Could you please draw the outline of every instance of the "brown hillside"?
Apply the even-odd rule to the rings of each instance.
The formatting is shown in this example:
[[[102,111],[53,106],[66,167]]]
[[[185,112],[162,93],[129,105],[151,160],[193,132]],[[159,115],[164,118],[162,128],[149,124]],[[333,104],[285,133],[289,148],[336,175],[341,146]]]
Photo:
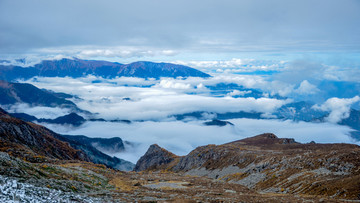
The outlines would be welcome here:
[[[69,146],[69,144],[54,138],[55,133],[41,126],[31,123],[25,122],[10,116],[3,110],[0,107],[0,150],[9,154],[16,157],[20,157],[30,161],[40,161],[43,159],[42,157],[52,158],[64,160],[79,160],[88,161],[87,157],[84,153]]]
[[[355,199],[360,199],[360,147],[356,145],[346,144],[300,144],[291,139],[278,138],[273,134],[268,133],[221,145],[210,145],[199,147],[194,150],[187,155],[182,157],[177,157],[170,163],[156,167],[152,166],[147,168],[148,171],[155,168],[165,170],[183,173],[187,175],[204,176],[230,183],[236,183],[261,192],[274,193],[286,193],[308,195],[318,195],[336,198]],[[155,164],[149,156],[147,162]],[[142,167],[138,161],[139,167]],[[158,156],[154,155],[158,160]]]

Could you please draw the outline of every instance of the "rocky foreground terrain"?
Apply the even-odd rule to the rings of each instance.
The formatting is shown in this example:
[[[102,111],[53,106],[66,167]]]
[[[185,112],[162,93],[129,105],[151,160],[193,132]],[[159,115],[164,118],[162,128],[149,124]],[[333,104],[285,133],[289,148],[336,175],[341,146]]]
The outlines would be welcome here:
[[[180,173],[175,173],[162,171],[152,172],[122,172],[107,168],[104,166],[85,162],[69,161],[58,161],[54,163],[31,163],[12,157],[5,153],[0,153],[0,202],[7,202],[15,201],[24,202],[138,202],[303,202],[307,201],[312,202],[338,202],[343,201],[324,196],[315,196],[268,193],[260,193],[249,189],[241,185],[204,177],[191,176]]]
[[[90,150],[84,145],[76,149],[74,141],[58,140],[59,135],[41,126],[14,118],[0,109],[0,202],[329,202],[360,201],[360,159],[360,147],[355,145],[343,144],[326,145],[322,144],[300,144],[291,139],[281,139],[272,134],[265,134],[222,145],[210,145],[197,148],[186,156],[180,157],[175,155],[156,145],[152,145],[147,152],[136,164],[135,171],[125,172],[99,164],[92,163],[95,149]]]
[[[283,194],[322,196],[337,199],[345,199],[360,200],[360,147],[356,145],[346,144],[314,144],[316,143],[302,144],[298,143],[293,139],[278,138],[274,134],[268,133],[222,145],[210,145],[199,147],[194,150],[187,155],[180,157],[175,155],[156,145],[152,145],[145,154],[138,162],[135,167],[135,171],[167,171],[192,176],[207,177],[220,182],[242,185],[247,188],[262,194],[268,194],[272,193]]]

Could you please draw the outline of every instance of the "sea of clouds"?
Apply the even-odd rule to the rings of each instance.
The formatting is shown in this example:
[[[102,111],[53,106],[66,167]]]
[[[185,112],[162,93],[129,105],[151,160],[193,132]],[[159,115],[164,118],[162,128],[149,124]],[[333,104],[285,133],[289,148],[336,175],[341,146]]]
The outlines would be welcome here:
[[[299,142],[306,143],[312,141],[323,143],[355,143],[359,142],[348,136],[353,129],[335,124],[340,120],[347,117],[352,104],[359,101],[359,97],[347,98],[330,98],[324,102],[313,106],[313,108],[329,111],[330,113],[325,123],[312,123],[277,120],[235,119],[228,120],[235,125],[222,127],[204,125],[203,121],[195,120],[177,121],[172,115],[201,111],[221,113],[245,111],[250,112],[260,112],[269,117],[276,109],[295,100],[288,98],[275,98],[270,96],[275,94],[283,96],[294,94],[314,94],[319,90],[307,80],[302,80],[298,86],[278,80],[268,80],[266,76],[226,74],[222,73],[209,78],[162,78],[158,80],[150,79],[121,77],[113,79],[107,79],[91,76],[76,79],[70,78],[34,78],[23,82],[30,83],[40,88],[76,95],[72,100],[82,109],[95,113],[97,118],[114,119],[124,119],[133,120],[131,124],[107,122],[87,122],[78,128],[60,125],[46,124],[50,129],[62,134],[85,135],[91,137],[119,137],[131,144],[126,144],[126,152],[111,154],[135,163],[146,151],[151,144],[157,144],[178,155],[185,155],[198,146],[210,144],[221,144],[267,132],[275,133],[279,137],[295,138]],[[246,87],[264,91],[263,97],[258,98],[248,97],[235,97],[243,94],[239,91],[235,91],[222,95],[213,95],[208,87],[221,83],[233,83]],[[11,112],[24,112],[39,117],[54,118],[65,114],[69,111],[65,109],[42,107],[31,107],[21,104],[12,106]]]
[[[295,138],[296,141],[306,143],[313,141],[320,143],[353,143],[357,142],[348,136],[352,129],[345,126],[327,123],[313,123],[271,120],[241,119],[230,119],[234,126],[227,125],[223,127],[213,126],[206,126],[200,121],[192,121],[188,122],[176,121],[166,121],[158,122],[154,121],[136,122],[129,124],[105,122],[88,122],[78,128],[69,128],[65,126],[49,124],[46,126],[62,134],[85,135],[91,137],[102,137],[106,138],[115,137],[119,137],[126,141],[133,143],[125,146],[126,151],[121,153],[111,154],[134,163],[143,155],[151,144],[157,144],[166,149],[178,155],[185,155],[197,147],[209,144],[222,144],[268,132],[275,133],[278,137],[285,138]]]

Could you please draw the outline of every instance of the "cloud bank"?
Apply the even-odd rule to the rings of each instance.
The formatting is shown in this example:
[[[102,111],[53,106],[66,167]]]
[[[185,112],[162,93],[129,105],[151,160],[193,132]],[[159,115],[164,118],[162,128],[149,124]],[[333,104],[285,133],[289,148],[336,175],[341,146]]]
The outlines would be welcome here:
[[[328,99],[325,103],[319,106],[320,105],[315,105],[313,108],[325,111],[330,111],[330,112],[329,116],[325,118],[327,122],[336,123],[340,122],[343,119],[348,118],[350,113],[350,109],[351,105],[360,101],[360,96],[356,96],[352,98],[343,98],[345,99],[338,98],[332,98]]]
[[[23,103],[19,103],[14,105],[8,106],[4,106],[4,109],[10,113],[25,113],[36,117],[37,118],[54,119],[60,116],[63,116],[68,114],[71,113],[71,109],[62,108],[54,107],[45,107],[39,106],[31,107],[27,104]]]
[[[76,79],[68,78],[57,79],[51,78],[38,78],[27,81],[39,87],[49,89],[58,92],[63,92],[79,96],[82,100],[76,99],[72,99],[79,107],[90,112],[99,113],[99,117],[109,119],[154,120],[168,119],[169,116],[197,111],[204,111],[221,113],[245,111],[250,112],[254,111],[266,114],[271,114],[274,110],[291,101],[264,97],[259,98],[245,97],[234,98],[226,95],[219,97],[212,96],[205,85],[213,85],[224,81],[250,85],[254,82],[246,77],[227,78],[219,77],[212,79],[189,78],[185,80],[181,79],[163,78],[159,80],[147,80],[135,78],[119,78],[101,83],[94,83],[91,81],[97,81],[97,77],[89,76],[90,77]],[[118,84],[126,85],[125,83],[136,84],[139,86],[119,86]],[[231,94],[239,94],[236,91]],[[142,85],[149,85],[143,87]]]
[[[204,126],[201,122],[195,121],[183,123],[179,121],[157,122],[150,121],[144,122],[136,122],[130,125],[118,123],[94,122],[89,122],[77,129],[69,129],[61,126],[53,125],[46,125],[57,132],[64,134],[84,135],[92,137],[119,137],[134,144],[126,146],[126,152],[115,154],[117,156],[135,163],[146,151],[150,145],[155,143],[178,155],[185,155],[195,148],[199,146],[210,144],[221,144],[237,140],[267,132],[271,132],[282,138],[294,138],[299,142],[307,143],[313,141],[320,143],[354,143],[355,141],[348,136],[351,129],[347,127],[326,123],[319,124],[302,122],[296,123],[289,121],[264,120],[242,119],[228,120],[236,125],[223,127],[211,126]]]

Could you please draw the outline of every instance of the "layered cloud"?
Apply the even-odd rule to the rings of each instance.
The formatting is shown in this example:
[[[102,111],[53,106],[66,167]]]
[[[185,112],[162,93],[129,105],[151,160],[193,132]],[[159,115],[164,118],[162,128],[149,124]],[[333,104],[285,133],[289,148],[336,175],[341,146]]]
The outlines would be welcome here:
[[[93,137],[120,137],[124,140],[133,143],[132,145],[126,145],[126,152],[115,154],[117,156],[135,163],[146,151],[150,145],[155,143],[178,155],[185,155],[195,148],[199,146],[210,144],[221,144],[268,132],[274,133],[278,136],[284,138],[295,138],[297,142],[307,143],[313,141],[320,143],[355,143],[348,135],[351,130],[350,128],[327,123],[320,124],[299,122],[301,123],[296,123],[289,121],[263,120],[243,119],[234,119],[229,121],[236,125],[223,127],[211,126],[206,126],[197,121],[187,122],[186,123],[177,121],[159,122],[148,121],[146,122],[136,122],[130,125],[118,123],[89,122],[77,129],[69,129],[62,126],[52,125],[46,125],[58,133],[80,135],[81,134]]]
[[[27,104],[23,103],[19,103],[14,105],[8,106],[4,106],[5,110],[6,110],[11,113],[25,113],[34,116],[38,118],[52,119],[71,113],[71,109],[67,109],[55,107],[45,107],[39,106],[31,107]]]
[[[281,100],[263,97],[256,99],[251,97],[245,98],[234,98],[229,96],[221,97],[213,97],[205,86],[209,84],[215,84],[220,80],[208,81],[205,79],[191,78],[187,80],[164,78],[158,81],[132,78],[118,78],[109,82],[97,83],[91,83],[97,78],[91,77],[77,79],[65,78],[58,80],[51,78],[39,78],[28,81],[42,88],[50,89],[54,91],[67,93],[79,96],[82,100],[76,99],[73,100],[79,107],[90,112],[99,113],[99,116],[110,119],[150,120],[155,119],[166,119],[170,116],[173,115],[198,111],[204,111],[221,113],[245,111],[249,112],[253,111],[268,114],[272,112],[284,104],[290,102],[287,100]],[[118,86],[117,83],[125,83],[126,81],[132,84],[137,82],[138,86]],[[143,87],[141,86],[150,84],[154,85]],[[114,85],[113,81],[117,81]]]
[[[331,98],[327,100],[324,104],[320,105],[315,105],[313,108],[325,111],[330,111],[329,117],[325,117],[327,121],[333,123],[337,123],[341,121],[341,120],[349,117],[350,109],[351,105],[360,101],[360,96],[356,96],[352,98],[346,98],[340,99],[342,98]]]
[[[162,78],[158,80],[154,79],[129,78],[123,77],[112,79],[107,79],[90,76],[82,78],[35,78],[27,81],[39,87],[76,95],[80,97],[73,100],[79,107],[95,113],[99,113],[98,117],[110,119],[129,119],[134,121],[130,124],[103,122],[87,122],[79,128],[69,128],[65,126],[51,125],[46,125],[58,133],[71,134],[81,134],[92,137],[119,137],[133,144],[126,146],[126,152],[117,154],[116,156],[135,162],[145,153],[149,145],[156,143],[179,155],[184,155],[198,146],[209,144],[220,144],[267,132],[275,133],[280,137],[289,137],[301,142],[308,142],[313,141],[321,143],[332,143],[336,142],[357,143],[349,136],[351,129],[345,126],[335,125],[339,121],[348,116],[351,105],[360,101],[358,96],[349,99],[331,98],[322,104],[313,107],[330,113],[326,123],[312,123],[272,120],[234,119],[228,120],[236,125],[221,127],[203,125],[201,121],[191,120],[184,122],[176,121],[171,115],[200,111],[224,113],[226,112],[251,111],[261,112],[268,116],[279,107],[293,100],[286,99],[276,99],[267,97],[266,93],[271,94],[290,95],[295,92],[300,95],[317,93],[318,88],[307,80],[300,80],[299,85],[295,85],[282,81],[269,81],[266,77],[255,75],[214,74],[212,78]],[[265,91],[264,96],[257,99],[250,97],[240,97],[251,92],[251,90],[242,91],[234,90],[219,96],[212,95],[209,87],[221,83],[234,83],[247,88],[261,89]],[[28,108],[26,112],[31,114],[45,110]],[[209,114],[204,116],[211,120],[213,115]],[[27,109],[17,106],[18,111]],[[238,99],[233,96],[240,96]],[[66,112],[57,112],[61,114]]]

